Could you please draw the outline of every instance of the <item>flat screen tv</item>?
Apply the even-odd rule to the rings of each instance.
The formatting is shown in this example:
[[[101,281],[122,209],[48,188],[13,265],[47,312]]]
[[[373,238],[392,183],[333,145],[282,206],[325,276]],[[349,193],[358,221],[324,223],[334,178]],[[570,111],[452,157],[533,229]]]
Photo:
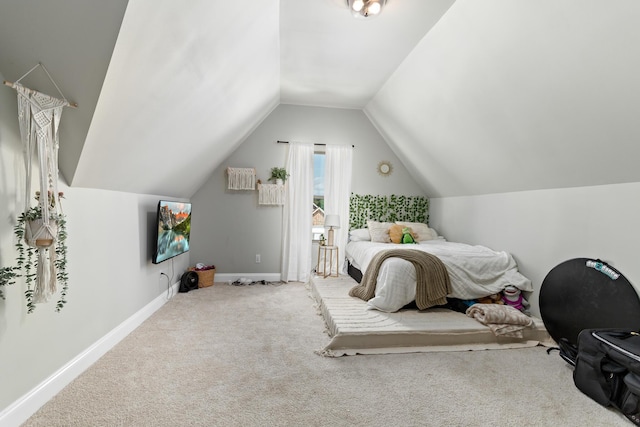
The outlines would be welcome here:
[[[157,208],[156,241],[152,262],[157,264],[189,251],[191,216],[191,203],[160,200]]]

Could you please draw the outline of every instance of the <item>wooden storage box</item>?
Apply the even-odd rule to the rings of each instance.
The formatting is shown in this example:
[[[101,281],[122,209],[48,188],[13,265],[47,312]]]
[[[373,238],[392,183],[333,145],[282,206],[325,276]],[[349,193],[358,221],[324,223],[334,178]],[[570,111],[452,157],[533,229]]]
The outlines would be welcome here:
[[[198,288],[208,287],[214,285],[214,278],[216,270],[215,268],[206,270],[197,270],[193,267],[188,269],[191,271],[195,271],[198,275]]]

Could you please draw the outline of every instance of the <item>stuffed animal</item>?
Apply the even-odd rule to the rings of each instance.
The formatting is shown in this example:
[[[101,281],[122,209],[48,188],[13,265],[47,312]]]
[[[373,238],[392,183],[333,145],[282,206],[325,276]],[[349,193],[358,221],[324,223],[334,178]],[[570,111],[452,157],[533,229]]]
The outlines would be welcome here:
[[[503,303],[501,294],[495,294],[484,297],[476,299],[477,303],[486,304],[505,304]]]
[[[389,236],[392,243],[400,244],[405,243],[404,239],[404,235],[408,232],[411,236],[413,240],[410,244],[416,242],[417,238],[416,232],[415,234],[410,227],[398,225],[399,224],[393,224],[389,229]]]
[[[514,286],[509,285],[504,288],[502,295],[502,299],[505,304],[513,307],[524,313],[528,313],[528,308],[530,304],[526,300],[522,295],[520,290]]]
[[[416,243],[416,242],[409,227],[404,227],[402,230],[402,243],[405,244],[412,243]]]

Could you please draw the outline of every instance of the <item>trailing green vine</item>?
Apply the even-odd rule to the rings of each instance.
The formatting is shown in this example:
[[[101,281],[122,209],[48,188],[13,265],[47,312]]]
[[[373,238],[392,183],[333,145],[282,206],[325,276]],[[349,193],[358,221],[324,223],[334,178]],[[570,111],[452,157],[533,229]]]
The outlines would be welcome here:
[[[66,241],[67,237],[66,224],[66,219],[64,215],[58,215],[58,237],[55,250],[57,256],[55,263],[57,274],[57,282],[62,286],[60,297],[56,304],[56,311],[59,312],[67,302],[66,299],[68,288],[68,276],[66,268],[67,264],[67,250]]]
[[[35,309],[34,296],[34,286],[39,262],[37,254],[37,249],[24,243],[26,222],[42,217],[41,208],[37,206],[29,209],[26,213],[22,213],[19,217],[17,223],[14,228],[14,233],[17,239],[15,246],[17,250],[16,267],[9,267],[4,269],[13,272],[13,278],[24,277],[26,286],[25,295],[27,306],[27,312],[32,314]],[[55,245],[56,258],[54,262],[56,269],[56,280],[61,286],[61,292],[60,297],[56,304],[56,311],[58,312],[65,306],[68,289],[67,258],[67,250],[66,241],[67,237],[66,220],[63,214],[52,213],[49,220],[56,221],[58,228],[57,237]]]
[[[2,290],[2,286],[6,286],[11,285],[15,283],[15,278],[18,277],[18,273],[16,273],[17,267],[4,267],[0,269],[0,299],[6,299]]]
[[[36,219],[39,212],[41,216],[41,211],[39,207],[35,207],[24,213],[19,216],[18,221],[14,228],[14,233],[17,237],[17,241],[15,245],[18,253],[17,260],[17,270],[24,272],[20,275],[25,278],[26,287],[25,296],[27,303],[28,313],[32,313],[35,309],[35,305],[33,302],[33,281],[36,273],[32,273],[32,265],[37,272],[37,258],[34,257],[34,248],[24,244],[25,229],[25,225],[28,220]]]
[[[350,229],[364,228],[368,219],[384,222],[406,221],[411,222],[420,222],[428,224],[429,216],[428,212],[429,204],[429,198],[421,196],[389,195],[391,196],[375,195],[358,195],[352,193],[350,199]]]

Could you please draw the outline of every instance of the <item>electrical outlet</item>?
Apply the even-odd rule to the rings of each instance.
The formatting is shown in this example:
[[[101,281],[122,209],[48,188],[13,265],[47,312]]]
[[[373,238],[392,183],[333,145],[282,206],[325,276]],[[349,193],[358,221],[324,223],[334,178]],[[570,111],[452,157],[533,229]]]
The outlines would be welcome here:
[[[260,254],[256,254],[255,261],[256,263],[260,263],[261,261],[261,256]]]

